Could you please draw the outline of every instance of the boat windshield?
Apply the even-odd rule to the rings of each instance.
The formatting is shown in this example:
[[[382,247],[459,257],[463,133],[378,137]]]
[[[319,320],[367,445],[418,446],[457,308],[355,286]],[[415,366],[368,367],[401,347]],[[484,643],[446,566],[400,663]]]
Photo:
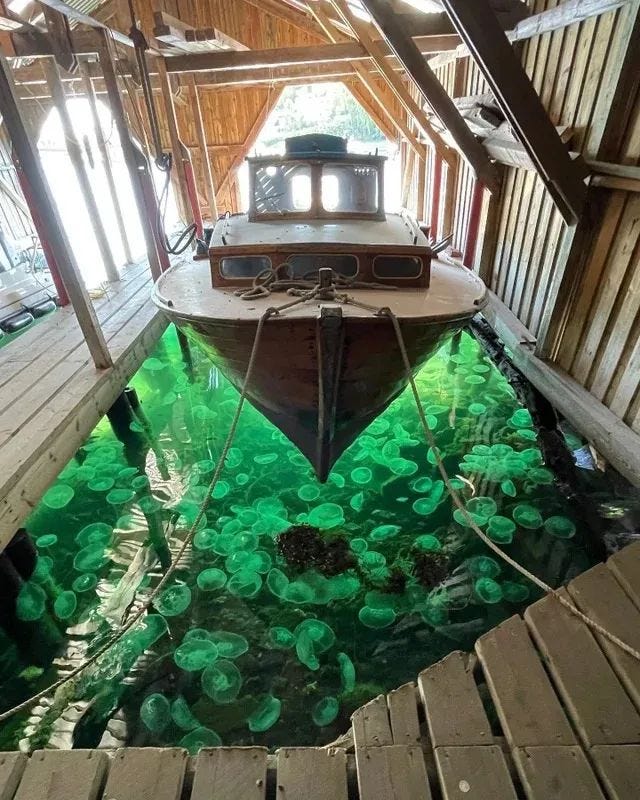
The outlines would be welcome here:
[[[382,158],[370,161],[356,160],[309,161],[286,159],[277,159],[250,163],[251,199],[250,218],[273,217],[284,215],[305,216],[309,218],[339,216],[384,217],[382,181],[383,177]]]

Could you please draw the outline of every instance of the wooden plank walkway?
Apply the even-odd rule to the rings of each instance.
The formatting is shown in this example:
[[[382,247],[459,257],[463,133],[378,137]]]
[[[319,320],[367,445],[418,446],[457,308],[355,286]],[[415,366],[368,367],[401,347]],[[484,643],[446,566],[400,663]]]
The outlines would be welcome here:
[[[95,302],[96,311],[114,362],[113,368],[99,372],[95,369],[73,311],[70,307],[59,310],[0,351],[0,551],[26,518],[45,491],[118,396],[128,381],[155,346],[167,323],[151,302],[152,279],[147,263],[142,263],[126,268],[119,283],[110,284],[106,295]]]
[[[353,714],[350,737],[343,737],[344,747],[307,748],[283,747],[272,756],[263,748],[211,748],[190,759],[181,749],[126,749],[114,751],[38,751],[29,758],[16,752],[0,755],[0,800],[359,800],[637,800],[640,796],[640,720],[637,663],[601,641],[550,597],[527,608],[523,618],[516,615],[478,639],[475,655],[456,651],[421,673],[415,681],[372,700]],[[636,645],[640,629],[640,541],[570,582],[566,597]]]

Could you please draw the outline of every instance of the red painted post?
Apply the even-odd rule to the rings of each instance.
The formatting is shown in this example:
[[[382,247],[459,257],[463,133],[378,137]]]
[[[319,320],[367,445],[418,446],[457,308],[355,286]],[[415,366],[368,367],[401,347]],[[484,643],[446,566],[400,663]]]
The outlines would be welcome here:
[[[440,212],[441,188],[442,184],[442,175],[443,161],[441,157],[434,153],[433,156],[433,162],[434,166],[432,180],[432,198],[430,223],[431,237],[435,243],[438,239],[438,235]]]
[[[42,223],[32,189],[27,177],[15,155],[13,153],[12,156],[18,180],[32,219],[35,230],[38,235],[40,242],[58,298],[58,302],[60,306],[66,306],[70,304],[69,298],[52,251],[44,234]]]
[[[473,267],[478,237],[484,192],[484,187],[482,183],[476,179],[474,185],[469,216],[468,228],[463,260],[464,265],[472,269]]]
[[[198,199],[194,171],[190,156],[188,160],[183,159],[183,165],[185,176],[187,192],[196,228],[196,236],[201,240],[204,234],[203,229],[203,222],[202,215]]]

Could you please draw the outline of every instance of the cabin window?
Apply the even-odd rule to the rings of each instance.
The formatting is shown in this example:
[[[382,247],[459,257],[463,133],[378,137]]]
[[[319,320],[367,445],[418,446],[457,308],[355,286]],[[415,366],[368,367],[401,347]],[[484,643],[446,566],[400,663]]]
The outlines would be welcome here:
[[[272,215],[299,212],[308,212],[312,205],[312,186],[311,167],[305,164],[286,163],[259,167],[255,170],[254,179],[254,206],[256,214]]]
[[[335,213],[377,213],[379,200],[378,194],[379,188],[378,168],[366,165],[342,164],[325,164],[322,169],[321,196],[323,209],[328,212]]]
[[[317,273],[320,268],[327,267],[334,270],[334,272],[344,277],[354,277],[358,271],[358,260],[354,255],[332,254],[323,255],[323,254],[310,253],[308,254],[298,254],[289,256],[287,261],[290,266],[293,277],[298,278],[302,278],[310,273],[312,274]]]
[[[263,271],[271,268],[271,259],[265,256],[235,256],[222,258],[220,262],[220,273],[224,278],[239,279],[245,278],[250,279],[254,278]]]
[[[395,256],[377,256],[373,262],[373,273],[376,278],[396,279],[399,278],[412,279],[420,277],[422,273],[422,261],[419,257],[405,256]]]

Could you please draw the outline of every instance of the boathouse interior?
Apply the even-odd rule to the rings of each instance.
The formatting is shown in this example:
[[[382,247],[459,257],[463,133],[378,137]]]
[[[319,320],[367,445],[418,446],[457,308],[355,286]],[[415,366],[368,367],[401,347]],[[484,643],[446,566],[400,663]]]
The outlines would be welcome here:
[[[640,795],[640,273],[640,0],[0,0],[0,623],[6,655],[0,662],[0,800],[261,800],[487,800],[637,799]],[[73,494],[63,476],[91,470],[91,443],[124,427],[151,442],[155,473],[167,487],[161,434],[133,407],[153,392],[133,376],[161,372],[166,351],[184,361],[183,391],[202,358],[151,300],[153,284],[171,267],[204,258],[217,220],[248,211],[246,158],[259,154],[265,125],[288,135],[277,115],[288,96],[290,119],[313,108],[319,133],[335,133],[326,86],[365,119],[387,161],[384,197],[421,225],[439,262],[474,272],[487,286],[487,299],[463,346],[480,348],[477,375],[494,368],[523,406],[510,419],[511,430],[527,429],[515,451],[539,446],[544,457],[518,485],[517,503],[528,504],[547,479],[558,498],[544,525],[531,504],[512,512],[532,561],[523,568],[504,505],[489,528],[491,542],[507,551],[508,580],[498,583],[487,541],[475,552],[475,589],[445,622],[429,604],[413,615],[384,601],[396,590],[371,584],[361,616],[371,670],[401,676],[386,663],[406,659],[411,672],[390,686],[374,677],[356,684],[349,641],[325,642],[335,665],[324,671],[325,606],[291,601],[268,635],[282,639],[254,657],[243,676],[247,687],[274,654],[290,653],[309,668],[295,702],[314,717],[260,738],[278,719],[281,703],[263,686],[245,701],[219,701],[220,724],[235,732],[233,712],[248,717],[250,735],[224,735],[214,721],[197,722],[173,672],[157,677],[150,648],[111,672],[94,667],[127,639],[92,641],[96,616],[104,612],[114,639],[151,607],[135,593],[153,572],[146,542],[161,532],[170,569],[189,572],[198,554],[174,542],[181,512],[163,515],[159,502],[125,512],[145,525],[139,550],[122,545],[116,591],[100,576],[92,606],[83,592],[107,561],[89,557],[99,526],[81,541],[88,571],[72,590],[51,574],[27,597],[34,578],[17,573],[12,558],[38,541],[38,573],[79,557],[74,550],[54,551],[65,527],[44,529],[45,515],[64,508]],[[364,445],[353,465],[352,513],[376,493],[385,512],[346,525],[366,548],[397,534],[390,502],[415,503],[385,483],[365,486],[375,471]],[[484,479],[456,470],[457,490],[480,502],[492,485],[506,503],[517,494],[509,470],[488,477],[489,446],[505,447],[501,439],[477,439],[473,452]],[[424,427],[482,426],[487,399],[480,385],[468,419],[425,399]],[[232,666],[216,673],[218,697],[247,656],[235,632],[207,646]],[[117,485],[106,470],[106,489],[124,492],[109,531],[127,529],[122,504],[138,469],[123,463]],[[123,697],[112,703],[96,677],[137,687],[138,733]],[[236,606],[200,605],[199,628],[232,628]],[[193,401],[185,414],[203,437],[214,438],[219,413]],[[439,537],[449,547],[474,527],[453,498],[450,510],[459,527]],[[391,421],[399,447],[416,410],[408,401]],[[259,478],[238,477],[233,508],[256,494]],[[285,466],[270,452],[254,459],[286,483]],[[443,462],[431,438],[428,461],[430,488]],[[87,508],[77,512],[77,530],[105,524]],[[417,509],[424,547],[442,547]],[[165,385],[158,405],[181,402],[181,389]],[[582,537],[588,557],[569,557],[567,540]],[[439,641],[437,651],[411,627],[416,619]],[[532,571],[543,556],[548,570],[524,592]],[[343,693],[317,694],[334,673]],[[457,349],[442,374],[466,369]],[[469,610],[482,602],[489,610],[477,628]],[[311,501],[321,494],[306,482],[296,496]],[[207,390],[222,392],[222,377],[206,375]],[[238,392],[227,384],[220,404],[237,403]],[[446,591],[455,596],[462,584],[447,576]],[[47,655],[35,658],[34,641],[46,642]],[[427,568],[438,572],[444,560],[435,556]],[[226,447],[215,470],[233,456]]]

